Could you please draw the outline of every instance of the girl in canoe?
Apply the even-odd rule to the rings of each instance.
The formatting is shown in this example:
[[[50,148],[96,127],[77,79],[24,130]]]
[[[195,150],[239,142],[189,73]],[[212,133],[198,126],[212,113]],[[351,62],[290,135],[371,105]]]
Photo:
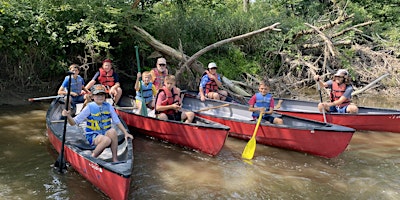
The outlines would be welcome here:
[[[351,103],[351,93],[353,92],[353,88],[350,83],[350,79],[348,71],[344,69],[339,69],[333,77],[333,79],[326,82],[321,81],[319,75],[314,75],[314,80],[322,87],[329,88],[331,91],[330,98],[330,102],[323,102],[319,103],[318,108],[321,113],[323,108],[324,109],[329,112],[348,113],[358,113],[358,108],[355,104]]]
[[[189,111],[187,112],[181,111],[181,107],[182,101],[180,97],[180,89],[175,86],[176,81],[174,75],[167,75],[164,81],[164,85],[159,91],[156,98],[156,103],[155,109],[157,118],[164,120],[184,121],[187,123],[191,123],[194,118],[194,113]]]
[[[283,120],[280,118],[273,116],[272,114],[274,110],[274,100],[271,93],[270,92],[270,86],[268,81],[263,81],[259,83],[259,92],[252,96],[248,103],[249,103],[249,111],[253,111],[252,115],[253,119],[257,119],[259,117],[260,113],[260,112],[264,112],[262,119],[274,124],[283,124]]]
[[[86,138],[90,145],[96,146],[92,153],[92,157],[97,157],[103,152],[106,147],[110,146],[112,154],[112,158],[113,162],[118,162],[117,154],[118,142],[117,131],[111,127],[111,123],[117,124],[118,128],[124,133],[126,139],[133,139],[133,135],[129,134],[119,119],[114,109],[111,104],[106,102],[106,91],[103,85],[98,84],[93,86],[92,94],[93,96],[94,102],[90,102],[76,117],[72,118],[69,111],[63,110],[62,115],[67,117],[69,124],[72,125],[79,124],[87,118],[87,126],[85,132]]]

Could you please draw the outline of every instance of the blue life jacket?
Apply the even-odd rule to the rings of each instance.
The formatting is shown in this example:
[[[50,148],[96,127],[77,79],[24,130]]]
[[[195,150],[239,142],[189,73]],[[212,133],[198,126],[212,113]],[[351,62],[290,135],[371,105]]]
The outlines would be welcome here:
[[[111,119],[112,119],[110,111],[110,107],[109,103],[104,102],[101,106],[99,106],[94,102],[92,102],[88,104],[90,111],[91,114],[87,117],[87,123],[86,132],[88,133],[93,132],[97,132],[103,135],[111,128]]]
[[[146,103],[150,102],[153,98],[153,94],[152,87],[153,84],[151,82],[147,85],[148,86],[144,85],[143,81],[140,81],[140,85],[141,89],[141,90],[135,92],[137,93],[135,98],[138,100],[143,101],[143,97],[145,99],[145,103]],[[142,90],[142,93],[141,92],[141,91]]]
[[[255,107],[265,107],[267,112],[270,108],[270,104],[272,96],[270,93],[268,93],[264,96],[259,92],[257,93],[256,94],[256,102],[254,106]],[[259,115],[259,111],[255,111],[257,112],[253,112],[252,115],[254,117],[258,117]]]

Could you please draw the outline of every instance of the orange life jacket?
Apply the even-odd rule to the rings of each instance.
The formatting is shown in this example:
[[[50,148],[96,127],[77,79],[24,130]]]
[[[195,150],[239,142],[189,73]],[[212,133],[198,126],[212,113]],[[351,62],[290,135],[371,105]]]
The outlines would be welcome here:
[[[100,72],[100,76],[99,74],[98,80],[102,85],[112,87],[115,83],[115,81],[113,76],[113,72],[112,68],[109,72],[107,72],[102,68],[100,68],[99,70]]]
[[[344,84],[339,85],[336,81],[333,81],[332,86],[330,97],[331,97],[331,102],[338,100],[345,92],[347,85],[343,83]],[[341,104],[337,106],[342,107],[343,107],[350,104],[350,99],[346,98],[346,100]]]
[[[207,82],[205,86],[205,94],[209,93],[210,92],[217,92],[218,90],[218,86],[216,82],[214,81],[216,80],[211,80],[208,76],[208,74],[207,77],[210,81]],[[218,74],[216,74],[215,75],[218,79]],[[207,74],[207,73],[203,73],[203,76]]]
[[[161,73],[159,72],[157,68],[153,68],[152,70],[153,70],[155,76],[155,80],[153,81],[153,85],[155,85],[156,89],[159,89],[163,87],[164,81],[165,76],[167,76],[166,71],[165,71]]]
[[[180,102],[180,98],[178,94],[175,90],[175,88],[173,88],[170,90],[168,90],[165,86],[161,88],[158,93],[159,94],[162,92],[164,92],[166,96],[166,99],[161,102],[161,105],[165,106],[167,105],[171,105],[178,102],[178,103]],[[158,114],[161,113],[170,114],[174,114],[175,110],[171,109],[170,110],[160,111],[155,112]],[[158,96],[157,94],[157,98],[158,100]],[[157,102],[156,103],[157,105]]]

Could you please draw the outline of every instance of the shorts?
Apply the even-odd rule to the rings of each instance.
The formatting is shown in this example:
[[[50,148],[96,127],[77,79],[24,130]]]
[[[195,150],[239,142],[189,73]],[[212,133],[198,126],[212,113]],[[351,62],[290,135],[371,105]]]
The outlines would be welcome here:
[[[94,142],[95,138],[99,135],[101,135],[100,133],[96,132],[87,132],[85,135],[86,138],[90,145],[94,146]]]
[[[83,103],[85,100],[83,95],[78,95],[80,96],[72,96],[71,100],[72,98],[72,100],[71,104],[75,107],[76,104],[79,103]]]
[[[346,112],[348,105],[345,106],[340,108],[339,106],[331,106],[329,112],[343,113],[347,113]]]
[[[167,114],[167,116],[169,120],[179,121],[183,120],[181,118],[182,113],[181,111],[177,111],[179,112],[175,112],[174,114]]]
[[[274,116],[266,114],[264,114],[262,118],[262,119],[271,123],[273,123],[275,118]],[[253,115],[253,119],[258,120],[258,117],[254,116]]]

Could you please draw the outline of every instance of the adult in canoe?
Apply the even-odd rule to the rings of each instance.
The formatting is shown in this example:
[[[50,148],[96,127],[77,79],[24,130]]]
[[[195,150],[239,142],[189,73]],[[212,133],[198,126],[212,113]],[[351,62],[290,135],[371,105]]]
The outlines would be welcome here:
[[[112,157],[113,162],[118,162],[117,153],[118,142],[117,131],[111,127],[111,123],[117,124],[118,128],[124,133],[126,139],[133,139],[133,135],[129,134],[119,119],[112,105],[106,102],[106,91],[103,85],[98,84],[93,86],[92,95],[93,93],[94,102],[90,102],[75,118],[72,118],[69,111],[65,110],[62,111],[62,115],[67,117],[67,119],[70,125],[74,125],[79,124],[87,118],[87,126],[85,132],[85,136],[91,146],[96,146],[92,153],[92,157],[97,157],[109,146],[111,147]]]
[[[156,88],[156,90],[158,90],[163,87],[165,78],[168,74],[167,63],[165,58],[161,57],[157,59],[156,63],[156,67],[154,68],[150,71],[152,79],[151,80],[151,81]]]
[[[271,122],[269,123],[279,124],[283,124],[283,120],[281,118],[275,117],[271,114],[274,112],[274,98],[273,98],[271,93],[270,92],[270,85],[268,81],[261,81],[259,84],[259,92],[253,95],[249,101],[249,111],[253,111],[252,115],[253,119],[257,119],[259,117],[260,113],[264,113],[262,117],[262,119]]]
[[[80,72],[79,67],[77,64],[73,64],[69,66],[69,71],[73,73],[71,77],[71,89],[70,96],[73,97],[69,100],[70,104],[70,109],[68,110],[73,110],[73,112],[75,111],[77,102],[78,103],[84,103],[85,106],[89,100],[89,96],[88,96],[90,92],[84,87],[85,85],[84,79],[79,75]],[[62,95],[67,96],[69,82],[70,80],[70,76],[66,76],[60,87],[58,91],[58,95]]]
[[[122,90],[120,86],[118,74],[112,69],[112,61],[109,59],[107,59],[102,62],[102,66],[89,83],[85,86],[87,90],[88,89],[92,89],[90,88],[97,83],[99,83],[106,87],[106,90],[109,95],[113,98],[114,104],[115,105],[117,105],[122,95]]]
[[[164,86],[158,92],[156,99],[155,105],[155,110],[157,118],[164,120],[184,121],[187,123],[191,123],[194,118],[194,113],[189,111],[186,112],[181,110],[182,101],[180,97],[180,89],[175,86],[176,81],[174,75],[169,75],[165,77]]]
[[[226,98],[228,94],[227,92],[223,90],[219,90],[219,88],[222,84],[220,75],[217,72],[217,67],[216,63],[212,62],[208,64],[208,68],[201,78],[199,89],[200,100],[205,102],[206,97],[210,99],[220,100],[224,101]]]
[[[330,97],[330,102],[322,102],[318,104],[318,108],[322,113],[322,108],[329,112],[346,113],[358,113],[358,108],[355,104],[351,103],[351,95],[353,88],[350,82],[350,79],[348,71],[344,69],[339,69],[334,75],[332,80],[328,80],[327,82],[323,82],[318,75],[314,75],[314,80],[322,87],[328,88],[331,90]]]

